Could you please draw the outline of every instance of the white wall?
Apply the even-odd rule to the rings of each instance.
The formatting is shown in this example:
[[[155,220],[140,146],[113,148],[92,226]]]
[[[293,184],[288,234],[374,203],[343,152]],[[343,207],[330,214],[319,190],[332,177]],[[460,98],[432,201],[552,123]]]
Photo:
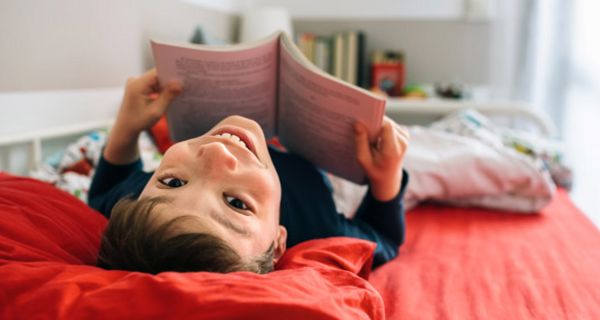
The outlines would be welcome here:
[[[140,63],[141,49],[137,44],[141,35],[139,16],[136,12],[135,3],[131,1],[111,0],[98,1],[86,0],[59,0],[51,1],[19,0],[0,2],[0,69],[2,73],[0,80],[0,91],[40,89],[54,89],[114,86],[120,84],[127,75],[139,73],[143,65]]]
[[[121,87],[128,76],[138,74],[152,64],[148,59],[147,38],[154,36],[185,41],[190,37],[195,26],[200,24],[214,37],[228,42],[233,36],[236,18],[229,14],[205,9],[175,0],[56,0],[50,1],[28,0],[2,0],[0,7],[0,91],[69,89],[105,87]]]
[[[153,61],[150,50],[149,41],[152,38],[171,41],[189,41],[195,28],[200,25],[208,37],[217,42],[230,43],[235,38],[238,19],[236,15],[227,13],[217,9],[208,9],[192,4],[187,1],[167,0],[140,0],[139,11],[142,23],[142,47],[144,48],[143,64],[146,69],[153,65]]]

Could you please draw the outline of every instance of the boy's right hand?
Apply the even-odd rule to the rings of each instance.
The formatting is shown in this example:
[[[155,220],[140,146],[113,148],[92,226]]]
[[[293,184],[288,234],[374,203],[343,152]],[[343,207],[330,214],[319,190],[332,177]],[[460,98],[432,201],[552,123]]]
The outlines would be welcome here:
[[[155,69],[151,69],[139,77],[128,78],[123,99],[120,109],[103,154],[105,159],[114,164],[126,164],[131,163],[139,157],[138,150],[138,139],[141,132],[152,127],[162,116],[172,99],[181,92],[181,85],[177,83],[168,83],[165,88],[160,88],[158,82],[157,74]]]
[[[153,68],[142,75],[138,77],[131,77],[127,81],[125,92],[120,110],[117,119],[117,125],[127,129],[132,136],[136,136],[143,131],[152,127],[160,118],[164,113],[169,104],[181,91],[181,85],[175,82],[169,83],[163,88],[159,87],[158,79],[156,69]]]

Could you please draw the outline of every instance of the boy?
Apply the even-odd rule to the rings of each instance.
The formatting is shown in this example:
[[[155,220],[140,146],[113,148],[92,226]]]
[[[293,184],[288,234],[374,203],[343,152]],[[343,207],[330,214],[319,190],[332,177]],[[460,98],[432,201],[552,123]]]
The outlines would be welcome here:
[[[138,78],[128,79],[122,105],[92,182],[89,195],[89,204],[110,219],[103,238],[97,265],[110,269],[120,269],[156,273],[164,271],[199,271],[228,272],[245,270],[260,273],[270,272],[287,247],[309,239],[336,236],[348,236],[366,239],[378,243],[373,264],[377,266],[393,258],[404,239],[404,216],[402,198],[408,179],[401,167],[408,140],[408,133],[388,119],[384,120],[377,147],[370,146],[364,126],[357,124],[355,130],[357,157],[369,177],[369,190],[354,218],[350,220],[337,213],[326,179],[314,166],[298,156],[269,149],[259,124],[239,116],[227,117],[202,136],[175,144],[166,152],[158,169],[153,173],[142,172],[137,145],[139,134],[156,123],[171,101],[182,89],[174,82],[160,89],[154,68]]]

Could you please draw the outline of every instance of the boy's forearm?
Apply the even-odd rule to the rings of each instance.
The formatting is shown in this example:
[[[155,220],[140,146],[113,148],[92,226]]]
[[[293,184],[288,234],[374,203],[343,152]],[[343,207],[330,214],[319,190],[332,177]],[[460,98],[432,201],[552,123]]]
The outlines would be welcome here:
[[[399,177],[388,177],[382,181],[370,181],[371,188],[371,192],[374,198],[380,201],[385,202],[391,200],[396,197],[401,187],[402,175],[402,171]]]
[[[118,165],[128,164],[136,161],[139,157],[138,139],[139,139],[140,132],[132,131],[128,128],[120,123],[119,118],[113,127],[103,154],[104,158],[110,163]]]
[[[398,246],[402,244],[404,240],[405,227],[404,216],[404,205],[403,200],[409,180],[409,174],[403,169],[402,180],[400,183],[400,189],[393,199],[384,202],[380,201],[373,196],[372,189],[370,194],[366,194],[355,215],[355,219],[359,219],[365,222],[376,230],[382,235],[393,242]]]

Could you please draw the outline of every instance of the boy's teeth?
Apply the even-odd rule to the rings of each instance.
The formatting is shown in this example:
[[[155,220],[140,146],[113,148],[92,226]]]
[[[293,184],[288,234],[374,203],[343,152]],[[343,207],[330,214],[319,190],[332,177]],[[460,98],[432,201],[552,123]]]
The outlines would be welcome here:
[[[218,137],[222,137],[227,138],[237,143],[245,148],[247,148],[247,146],[244,141],[241,140],[238,136],[228,133],[221,133],[223,134],[219,134],[215,135]]]

